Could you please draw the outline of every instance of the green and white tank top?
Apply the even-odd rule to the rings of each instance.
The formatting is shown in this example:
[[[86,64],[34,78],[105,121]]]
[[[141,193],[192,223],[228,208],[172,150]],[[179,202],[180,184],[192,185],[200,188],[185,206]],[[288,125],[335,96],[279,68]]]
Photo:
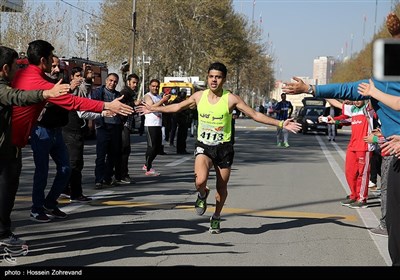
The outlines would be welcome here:
[[[217,145],[224,142],[228,142],[231,140],[232,126],[232,115],[229,111],[228,97],[230,93],[228,91],[224,90],[222,95],[220,99],[216,104],[212,104],[208,101],[209,89],[203,91],[201,99],[197,106],[198,114],[198,123],[197,140],[205,144],[212,146]]]

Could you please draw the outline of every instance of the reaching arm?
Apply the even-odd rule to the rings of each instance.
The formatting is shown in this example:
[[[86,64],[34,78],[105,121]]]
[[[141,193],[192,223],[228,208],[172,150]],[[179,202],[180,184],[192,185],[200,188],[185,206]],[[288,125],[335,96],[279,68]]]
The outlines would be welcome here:
[[[335,99],[326,99],[326,101],[332,105],[332,106],[337,108],[342,109],[343,105],[341,102]]]
[[[123,97],[124,96],[120,96],[112,101],[113,102],[104,102],[104,105],[103,110],[109,110],[115,113],[125,116],[132,114],[134,111],[134,109],[132,107],[122,103],[120,101]]]
[[[391,108],[395,110],[400,111],[400,98],[397,96],[390,95],[383,92],[379,90],[375,87],[374,83],[370,78],[369,83],[363,83],[359,84],[358,89],[358,93],[364,96],[370,96],[375,99],[383,103]]]
[[[236,107],[238,109],[242,112],[256,121],[264,124],[278,126],[276,127],[284,128],[294,133],[296,133],[300,130],[301,126],[300,124],[292,121],[292,119],[288,119],[285,121],[280,121],[276,119],[270,117],[262,113],[256,111],[249,106],[238,96],[232,93],[229,97],[229,107],[232,108]]]
[[[307,85],[303,80],[297,77],[293,77],[292,79],[296,82],[290,82],[285,84],[282,88],[283,92],[289,94],[297,94],[306,93],[310,94],[314,96],[315,94],[315,87],[311,85]]]
[[[196,93],[192,95],[187,99],[179,103],[174,103],[169,105],[163,106],[161,105],[165,102],[158,102],[155,104],[147,104],[146,100],[145,98],[145,103],[143,103],[136,108],[136,111],[142,114],[146,114],[154,112],[169,113],[179,112],[180,111],[185,109],[192,108],[196,106],[196,101],[195,96],[198,94]]]

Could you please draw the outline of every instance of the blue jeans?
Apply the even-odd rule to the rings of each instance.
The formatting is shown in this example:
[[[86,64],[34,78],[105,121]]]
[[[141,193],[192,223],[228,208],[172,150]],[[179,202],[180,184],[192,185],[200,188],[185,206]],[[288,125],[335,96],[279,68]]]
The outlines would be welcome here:
[[[68,151],[63,138],[61,128],[47,128],[39,126],[36,126],[31,134],[31,145],[35,165],[35,169],[33,181],[32,198],[32,212],[37,213],[43,212],[43,206],[49,209],[53,209],[57,207],[57,200],[60,195],[68,183],[70,175],[70,168]],[[49,167],[49,156],[51,156],[56,165],[56,174],[51,188],[46,197],[45,195],[45,190],[47,183]]]

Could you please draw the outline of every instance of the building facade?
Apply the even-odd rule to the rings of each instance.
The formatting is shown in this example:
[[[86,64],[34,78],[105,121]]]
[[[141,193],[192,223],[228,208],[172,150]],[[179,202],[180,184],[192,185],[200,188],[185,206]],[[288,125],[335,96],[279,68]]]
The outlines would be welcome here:
[[[314,59],[313,66],[313,79],[315,80],[315,84],[322,85],[328,84],[331,82],[333,73],[336,65],[336,61],[334,57],[330,56],[321,56],[319,57]]]

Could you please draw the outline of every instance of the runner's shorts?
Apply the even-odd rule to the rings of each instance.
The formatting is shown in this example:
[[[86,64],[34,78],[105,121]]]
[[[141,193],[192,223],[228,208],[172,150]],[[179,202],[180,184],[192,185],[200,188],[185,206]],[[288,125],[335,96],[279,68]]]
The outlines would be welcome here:
[[[195,145],[195,151],[194,155],[196,156],[200,154],[203,154],[209,157],[212,161],[214,165],[216,165],[221,168],[226,168],[230,167],[233,163],[234,155],[234,150],[233,145],[231,142],[227,142],[223,143],[213,146],[207,145],[201,142],[197,141]]]

